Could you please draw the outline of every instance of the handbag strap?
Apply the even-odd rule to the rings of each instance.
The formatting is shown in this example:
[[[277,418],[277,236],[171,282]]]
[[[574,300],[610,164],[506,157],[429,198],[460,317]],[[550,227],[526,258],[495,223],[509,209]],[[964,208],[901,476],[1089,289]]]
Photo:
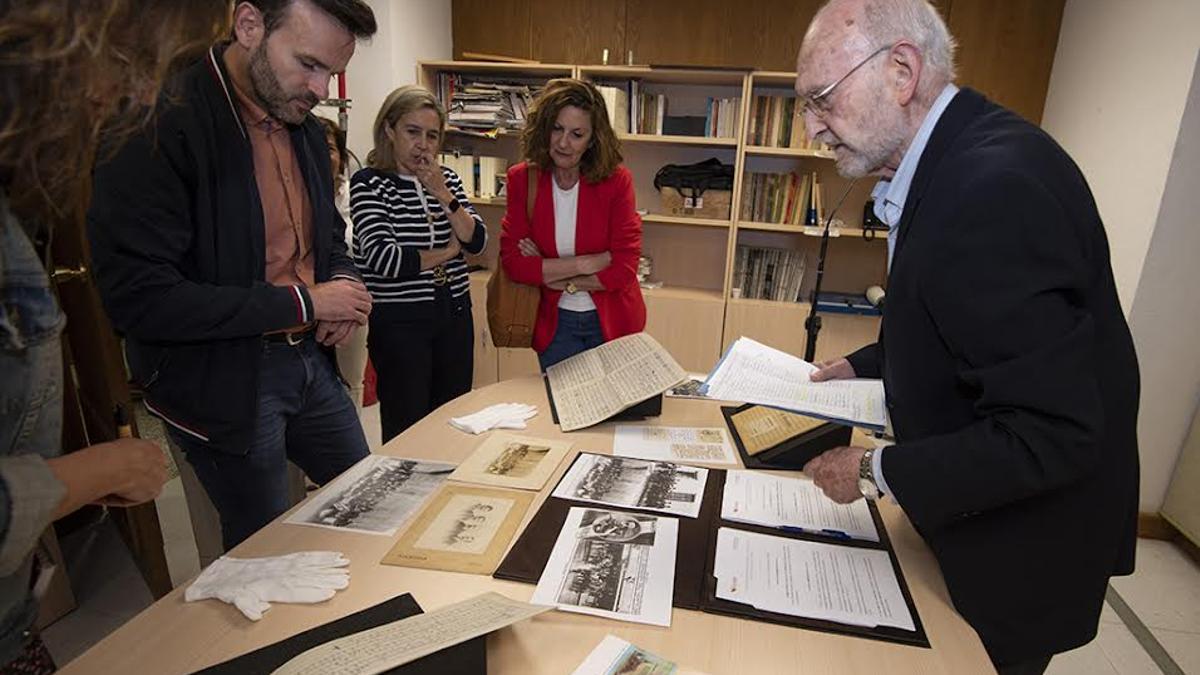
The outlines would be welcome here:
[[[527,189],[526,209],[527,221],[532,228],[532,217],[538,189],[538,169],[530,163],[527,173],[528,184]]]

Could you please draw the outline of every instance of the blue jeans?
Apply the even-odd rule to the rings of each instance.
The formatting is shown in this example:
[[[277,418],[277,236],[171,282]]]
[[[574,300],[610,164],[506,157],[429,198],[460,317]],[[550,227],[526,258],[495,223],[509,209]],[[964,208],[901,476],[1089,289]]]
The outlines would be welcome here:
[[[358,415],[329,358],[311,337],[294,346],[281,342],[265,342],[260,365],[257,420],[254,437],[249,447],[239,453],[216,448],[167,426],[173,441],[182,448],[220,516],[224,547],[229,550],[290,508],[286,460],[294,461],[314,483],[325,484],[370,453]]]
[[[558,320],[555,334],[547,348],[537,356],[542,371],[559,362],[584,351],[597,347],[605,343],[596,311],[578,312],[559,309]]]

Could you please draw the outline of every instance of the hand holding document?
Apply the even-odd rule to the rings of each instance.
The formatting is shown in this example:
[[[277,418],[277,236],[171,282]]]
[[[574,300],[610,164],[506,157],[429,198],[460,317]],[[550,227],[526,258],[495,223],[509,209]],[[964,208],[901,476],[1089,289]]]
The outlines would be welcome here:
[[[838,380],[816,383],[810,381],[810,375],[818,369],[804,360],[742,336],[728,349],[707,381],[707,394],[711,397],[770,406],[882,431],[887,424],[884,391],[881,380]]]
[[[844,505],[835,503],[808,479],[787,477],[748,471],[730,471],[726,473],[721,516],[724,520],[747,523],[782,529],[795,529],[878,542],[880,538],[865,499]]]
[[[816,543],[720,527],[713,573],[717,580],[716,597],[748,605],[764,611],[869,627],[886,626],[912,631],[915,627],[887,551]]]
[[[678,521],[674,518],[572,506],[531,600],[533,604],[554,605],[563,610],[628,621],[664,626],[670,625],[678,528]]]
[[[613,455],[674,462],[699,463],[737,464],[736,455],[723,428],[707,428],[619,425],[618,425],[614,437]]]
[[[657,341],[645,333],[639,333],[614,340],[553,365],[546,372],[562,431],[570,431],[591,426],[666,390],[686,379],[686,373]]]
[[[274,671],[274,675],[372,675],[385,672],[451,646],[461,643],[545,612],[550,609],[512,600],[495,593],[486,593],[455,604],[331,641],[302,653]]]

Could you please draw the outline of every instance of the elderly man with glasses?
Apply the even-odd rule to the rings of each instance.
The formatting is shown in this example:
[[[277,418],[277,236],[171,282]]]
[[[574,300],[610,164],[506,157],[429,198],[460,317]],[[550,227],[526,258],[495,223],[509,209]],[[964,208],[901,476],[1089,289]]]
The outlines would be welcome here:
[[[954,86],[953,41],[937,11],[924,0],[832,0],[814,18],[799,52],[796,85],[809,135],[831,147],[843,176],[882,176],[874,190],[876,214],[889,225],[887,305],[878,341],[844,358],[822,364],[813,380],[882,376],[896,442],[879,449],[833,448],[804,468],[831,499],[842,502],[888,495],[901,506],[939,560],[952,601],[977,632],[1000,673],[1042,673],[1053,655],[1093,640],[1109,578],[1133,570],[1138,498],[1137,416],[1140,380],[1133,344],[1116,292],[1105,231],[1085,179],[1069,156],[1045,132],[974,91]]]

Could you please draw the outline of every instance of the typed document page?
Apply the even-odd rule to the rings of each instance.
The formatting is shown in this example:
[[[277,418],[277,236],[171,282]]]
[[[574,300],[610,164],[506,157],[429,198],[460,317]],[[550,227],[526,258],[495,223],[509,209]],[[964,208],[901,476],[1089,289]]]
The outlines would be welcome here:
[[[817,368],[808,362],[742,336],[731,346],[707,381],[707,394],[714,398],[766,405],[883,431],[887,423],[883,381],[865,379],[837,380],[814,383],[809,378]]]
[[[880,538],[866,500],[861,499],[849,504],[839,504],[828,498],[811,480],[749,471],[728,471],[724,487],[721,517],[726,520],[753,524],[776,528],[795,528],[819,534],[848,537],[878,542]]]

